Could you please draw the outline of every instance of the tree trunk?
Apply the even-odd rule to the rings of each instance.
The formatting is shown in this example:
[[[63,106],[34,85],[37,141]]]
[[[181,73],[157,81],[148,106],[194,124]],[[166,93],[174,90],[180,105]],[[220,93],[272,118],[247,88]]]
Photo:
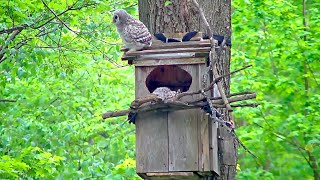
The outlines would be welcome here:
[[[165,0],[139,0],[138,4],[139,6],[139,10],[140,20],[147,26],[151,33],[170,33],[181,32],[200,31],[205,32],[205,28],[200,18],[198,11],[190,0],[172,0],[169,5],[165,6]],[[214,34],[225,35],[229,28],[231,30],[231,0],[197,0],[201,8],[202,8]],[[237,148],[232,136],[221,126],[219,128],[219,153],[220,177],[217,179],[230,180],[235,179],[236,169]],[[228,74],[230,70],[230,48],[226,48],[218,62],[218,70],[220,75]],[[226,94],[230,94],[230,77],[225,77],[222,82]],[[230,118],[225,110],[221,110],[225,116],[225,120],[229,120]]]

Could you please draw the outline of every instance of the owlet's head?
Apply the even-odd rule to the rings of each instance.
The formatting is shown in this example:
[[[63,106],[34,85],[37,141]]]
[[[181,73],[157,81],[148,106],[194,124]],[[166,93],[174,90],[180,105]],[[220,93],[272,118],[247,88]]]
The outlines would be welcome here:
[[[130,15],[124,10],[123,9],[119,9],[119,10],[114,11],[113,16],[113,22],[115,25],[124,24],[127,20],[127,19]]]

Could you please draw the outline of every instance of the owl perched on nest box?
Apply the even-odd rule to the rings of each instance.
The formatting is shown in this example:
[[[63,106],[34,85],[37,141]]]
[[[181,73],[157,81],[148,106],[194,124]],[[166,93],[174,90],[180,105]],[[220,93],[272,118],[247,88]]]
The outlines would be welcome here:
[[[152,37],[146,26],[140,21],[135,19],[123,9],[118,10],[114,11],[113,18],[113,23],[116,25],[118,33],[119,33],[122,39],[124,46],[130,50],[128,51],[134,51],[143,49],[145,47],[151,46],[152,41]]]

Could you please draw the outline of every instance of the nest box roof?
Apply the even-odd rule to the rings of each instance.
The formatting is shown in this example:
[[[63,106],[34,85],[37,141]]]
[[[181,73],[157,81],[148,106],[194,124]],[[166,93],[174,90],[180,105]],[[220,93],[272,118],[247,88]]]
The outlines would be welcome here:
[[[158,60],[191,58],[196,58],[207,57],[210,51],[211,45],[209,40],[204,40],[199,37],[195,37],[189,41],[183,42],[175,42],[165,43],[154,38],[151,46],[144,49],[140,51],[125,52],[125,49],[121,49],[126,53],[122,56],[122,60],[128,60],[130,65],[132,61],[151,60]],[[166,36],[172,37],[176,39],[181,39],[181,33],[174,33],[172,34],[166,34]]]

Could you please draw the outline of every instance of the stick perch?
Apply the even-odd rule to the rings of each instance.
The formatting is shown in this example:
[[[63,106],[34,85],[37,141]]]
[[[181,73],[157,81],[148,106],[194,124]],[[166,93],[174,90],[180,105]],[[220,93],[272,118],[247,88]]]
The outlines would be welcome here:
[[[136,113],[147,112],[156,110],[167,111],[183,110],[187,109],[191,109],[200,108],[208,104],[207,102],[200,101],[193,103],[186,103],[181,101],[177,101],[159,102],[155,104],[152,104],[152,103],[154,99],[154,95],[152,93],[150,97],[151,98],[147,97],[142,98],[142,101],[138,101],[140,100],[138,99],[133,102],[138,102],[142,105],[139,108],[135,107],[136,109],[123,110],[117,111],[107,112],[102,115],[102,118],[105,119],[113,117],[125,116],[131,112]],[[250,99],[254,99],[256,97],[256,93],[250,93],[246,94],[242,94],[235,97],[231,97],[227,99],[230,103],[237,102]],[[217,99],[217,97],[214,97],[212,101],[213,106],[217,108],[221,108],[225,107],[223,99]],[[244,106],[248,106],[253,107],[253,105],[251,104],[242,104],[241,107]],[[235,107],[239,107],[241,105],[235,105]],[[151,100],[149,101],[146,100]]]

